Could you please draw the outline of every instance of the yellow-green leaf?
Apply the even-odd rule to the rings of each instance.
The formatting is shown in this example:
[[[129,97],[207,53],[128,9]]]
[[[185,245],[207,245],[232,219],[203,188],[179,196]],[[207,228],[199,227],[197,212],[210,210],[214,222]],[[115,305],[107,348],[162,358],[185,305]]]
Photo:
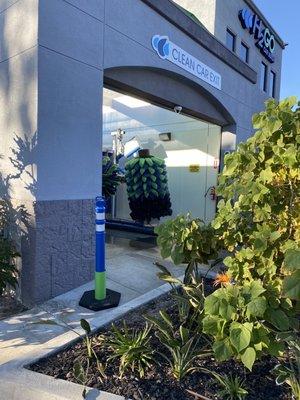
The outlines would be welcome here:
[[[245,367],[251,371],[256,358],[256,352],[253,347],[248,347],[242,355],[241,358],[242,363],[246,366]]]

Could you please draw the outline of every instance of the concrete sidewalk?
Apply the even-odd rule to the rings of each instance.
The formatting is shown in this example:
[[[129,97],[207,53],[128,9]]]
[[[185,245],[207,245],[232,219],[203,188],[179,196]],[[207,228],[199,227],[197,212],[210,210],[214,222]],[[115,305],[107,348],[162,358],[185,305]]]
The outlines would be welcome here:
[[[93,331],[140,306],[166,293],[170,290],[169,284],[164,284],[113,309],[107,310],[89,315],[81,314],[80,307],[74,311],[72,324],[74,331],[67,330],[58,326],[35,323],[46,317],[52,320],[58,316],[44,311],[37,314],[24,313],[12,321],[2,321],[0,328],[3,335],[3,339],[0,345],[0,400],[78,400],[82,399],[83,386],[37,373],[23,368],[28,365],[57,351],[77,340],[79,335],[84,333],[78,323],[80,317],[88,318]],[[125,400],[121,397],[93,389],[89,389],[87,399],[94,400]],[[25,317],[29,319],[25,324],[25,331],[20,325],[17,336],[17,328],[9,329],[9,322],[13,325],[21,318],[23,322]],[[62,320],[66,316],[60,314],[58,320]],[[35,318],[34,323],[30,323],[29,318]],[[60,296],[56,301],[61,301],[64,296]],[[10,335],[19,339],[13,340]],[[8,329],[4,333],[3,326]],[[76,315],[78,319],[74,320]]]
[[[62,325],[67,324],[81,334],[80,319],[84,318],[96,327],[93,323],[97,319],[97,328],[100,321],[108,321],[108,317],[118,314],[119,309],[133,300],[154,290],[161,287],[163,283],[157,276],[158,269],[152,264],[157,260],[162,262],[155,247],[147,250],[135,250],[125,244],[118,244],[106,244],[107,287],[121,293],[121,300],[119,308],[97,312],[93,312],[78,305],[81,296],[85,291],[93,289],[93,282],[89,283],[57,297],[35,307],[28,311],[4,320],[0,321],[0,365],[19,358],[39,347],[47,344],[54,339],[68,333],[69,329],[65,326],[56,326],[52,321],[58,321]],[[181,275],[183,271],[182,267],[173,267],[172,272],[177,276]],[[47,324],[42,324],[41,321],[47,321]]]
[[[117,244],[108,243],[106,248],[107,282],[108,288],[121,292],[121,301],[119,307],[94,313],[77,305],[83,292],[93,288],[93,282],[89,283],[35,307],[28,311],[4,320],[0,321],[0,400],[48,400],[81,399],[82,386],[59,380],[27,370],[23,367],[39,359],[47,356],[75,340],[84,333],[79,325],[81,317],[89,321],[93,331],[121,316],[137,307],[150,301],[169,291],[171,287],[157,278],[157,268],[152,264],[156,261],[162,261],[155,246],[144,249],[131,248],[126,241],[119,240]],[[122,399],[118,396],[113,396],[106,393],[101,393],[97,390],[91,390],[87,398],[101,400]],[[171,267],[171,263],[163,263],[169,265],[172,272],[175,276],[183,275],[183,267]],[[57,322],[61,325],[56,325],[53,321]],[[72,330],[65,325],[66,323]]]

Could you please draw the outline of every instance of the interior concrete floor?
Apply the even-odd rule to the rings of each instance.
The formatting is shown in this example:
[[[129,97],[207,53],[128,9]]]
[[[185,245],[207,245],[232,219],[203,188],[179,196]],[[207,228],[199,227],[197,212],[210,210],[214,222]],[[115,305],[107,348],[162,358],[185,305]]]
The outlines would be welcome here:
[[[162,260],[160,254],[159,249],[156,244],[156,238],[152,236],[135,233],[116,231],[111,230],[107,232],[106,239],[106,258],[107,278],[116,283],[120,283],[128,289],[136,294],[141,294],[158,287],[164,283],[157,276],[159,269],[153,264],[159,262],[167,266],[172,274],[179,276],[184,273],[184,266],[175,266],[169,261]]]

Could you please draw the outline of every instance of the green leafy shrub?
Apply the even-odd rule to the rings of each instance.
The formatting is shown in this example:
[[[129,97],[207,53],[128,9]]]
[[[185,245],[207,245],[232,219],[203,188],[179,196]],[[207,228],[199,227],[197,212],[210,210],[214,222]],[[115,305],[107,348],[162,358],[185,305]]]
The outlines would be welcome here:
[[[2,295],[5,289],[8,285],[15,289],[18,284],[18,270],[16,264],[16,258],[20,255],[16,251],[12,242],[8,239],[0,237],[0,296]]]
[[[219,202],[217,215],[213,223],[218,235],[224,242],[225,248],[234,254],[225,260],[229,271],[237,282],[254,279],[263,280],[266,285],[273,282],[277,293],[277,281],[284,279],[286,275],[300,270],[300,109],[293,97],[278,104],[273,99],[267,102],[265,111],[252,117],[254,128],[258,129],[255,135],[246,142],[239,145],[237,151],[227,156],[225,160],[225,167],[219,179],[218,193],[223,199]],[[295,292],[291,297],[300,299],[300,286],[295,286]],[[282,291],[282,281],[279,287]],[[288,298],[290,293],[284,293]]]
[[[102,161],[102,195],[107,199],[116,193],[118,187],[122,180],[122,176],[119,169],[117,165],[113,163],[109,156],[103,156]]]
[[[266,291],[258,280],[250,282],[245,282],[244,285],[229,285],[218,290],[206,298],[205,303],[205,312],[206,316],[203,320],[203,332],[214,338],[213,348],[216,358],[221,361],[225,361],[231,357],[235,357],[241,360],[246,367],[251,371],[254,361],[265,352],[274,355],[278,355],[280,351],[284,350],[283,345],[277,340],[274,330],[269,328],[265,323],[264,317],[267,309],[267,300],[265,296]],[[289,327],[289,320],[287,316],[279,310],[276,316],[276,309],[271,317],[279,330],[287,330]]]
[[[171,294],[178,308],[178,315],[180,324],[186,328],[191,332],[199,333],[202,327],[202,321],[204,317],[204,300],[205,302],[204,285],[203,280],[192,276],[188,284],[184,283],[179,279],[172,276],[168,269],[158,263],[155,264],[160,268],[161,272],[158,273],[158,277],[162,280],[170,284],[173,290]]]
[[[277,366],[276,366],[274,371],[277,375],[276,382],[278,385],[287,384],[291,388],[292,394],[294,400],[300,400],[300,346],[299,339],[296,338],[295,340],[288,341],[289,355],[288,360],[288,364],[283,362]]]
[[[10,207],[7,201],[4,200],[0,200],[0,295],[2,295],[8,284],[11,288],[16,288],[18,281],[18,271],[16,263],[16,258],[19,257],[19,254],[16,250],[14,244],[12,240],[9,236],[5,234],[5,230],[7,230],[10,222],[9,217]]]
[[[233,356],[241,360],[250,371],[255,360],[265,354],[279,355],[284,346],[278,340],[278,333],[299,328],[295,315],[295,308],[292,301],[300,298],[300,109],[294,98],[290,98],[278,104],[273,99],[267,102],[265,111],[253,116],[253,125],[257,131],[254,136],[238,146],[237,151],[225,157],[225,167],[219,181],[218,194],[223,198],[219,203],[216,217],[212,224],[217,235],[227,251],[231,253],[224,261],[234,285],[230,284],[218,290],[208,297],[205,302],[206,317],[203,322],[204,331],[214,337],[214,348],[216,356],[219,360],[225,360]]]
[[[160,318],[149,316],[145,317],[153,324],[156,329],[156,335],[159,339],[161,343],[167,350],[167,354],[161,352],[159,353],[169,364],[175,379],[180,381],[188,374],[192,373],[197,369],[195,366],[195,360],[200,357],[205,357],[211,354],[204,346],[200,346],[201,337],[198,332],[194,333],[181,323],[179,327],[174,323],[169,315],[163,311],[159,311]]]
[[[243,400],[247,396],[248,392],[245,388],[245,381],[234,375],[232,373],[228,374],[219,374],[213,371],[207,369],[201,368],[202,371],[207,373],[213,376],[217,384],[221,387],[216,394],[222,399],[227,400]]]
[[[153,351],[150,345],[150,333],[151,327],[147,324],[144,329],[140,331],[135,329],[129,330],[125,322],[124,323],[123,329],[119,330],[116,326],[112,325],[113,334],[107,343],[112,352],[109,358],[111,360],[120,359],[120,376],[122,377],[126,370],[130,369],[132,372],[137,371],[140,377],[144,377],[146,369],[149,368],[154,359],[153,358]]]
[[[160,248],[162,257],[165,258],[171,257],[171,258],[175,265],[182,264],[188,264],[185,273],[185,282],[189,281],[191,276],[197,274],[197,268],[199,264],[204,264],[208,265],[211,260],[216,260],[218,256],[219,243],[215,235],[214,229],[210,226],[206,226],[202,220],[198,219],[192,219],[189,214],[186,216],[181,215],[172,220],[168,220],[154,229],[158,236],[157,242]]]
[[[210,227],[206,226],[199,220],[181,216],[157,227],[158,241],[163,258],[171,257],[175,264],[187,263],[186,277],[192,275],[198,280],[196,269],[198,264],[207,264],[218,256],[218,250],[223,249],[229,253],[224,262],[227,268],[226,281],[217,280],[223,286],[206,298],[204,307],[203,332],[213,337],[213,349],[218,360],[226,360],[233,357],[241,361],[250,371],[256,360],[265,354],[280,355],[285,348],[279,333],[297,330],[299,325],[295,303],[300,301],[300,106],[293,97],[278,104],[273,100],[266,102],[266,110],[253,117],[253,124],[257,132],[245,143],[241,143],[235,152],[225,157],[225,167],[219,179],[218,195],[223,199],[219,202],[216,216]]]

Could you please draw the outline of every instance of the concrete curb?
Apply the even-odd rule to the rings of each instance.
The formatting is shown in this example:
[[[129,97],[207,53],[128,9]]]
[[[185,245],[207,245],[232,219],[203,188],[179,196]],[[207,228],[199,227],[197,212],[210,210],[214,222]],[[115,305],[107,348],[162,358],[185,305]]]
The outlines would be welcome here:
[[[81,400],[84,386],[59,379],[25,369],[25,367],[43,358],[48,357],[52,354],[59,352],[63,349],[79,339],[75,332],[69,331],[43,344],[37,345],[35,350],[23,355],[17,359],[5,363],[0,366],[0,400]],[[90,320],[93,333],[94,332],[105,325],[135,309],[171,291],[171,286],[167,283],[114,309],[109,310],[109,313],[104,313]],[[101,392],[97,389],[87,388],[87,400],[125,400],[124,397],[105,392]],[[214,278],[216,274],[211,271],[207,274],[207,278]],[[78,333],[81,334],[84,332],[77,329]]]

